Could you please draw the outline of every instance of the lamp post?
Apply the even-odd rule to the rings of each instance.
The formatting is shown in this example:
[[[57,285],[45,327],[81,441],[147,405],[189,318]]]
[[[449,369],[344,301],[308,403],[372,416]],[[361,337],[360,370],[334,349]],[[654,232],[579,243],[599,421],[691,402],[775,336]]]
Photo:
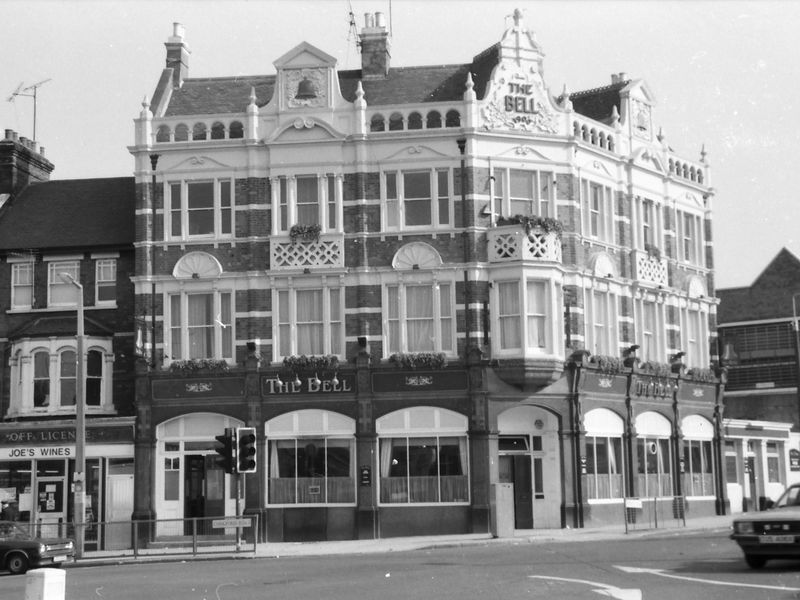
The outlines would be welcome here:
[[[85,449],[86,435],[85,412],[85,372],[84,349],[84,322],[83,287],[70,273],[58,273],[63,282],[76,286],[78,292],[77,305],[76,374],[76,452],[73,482],[74,498],[74,513],[76,548],[77,557],[82,557],[84,544],[85,500],[85,487],[86,483],[85,466]]]

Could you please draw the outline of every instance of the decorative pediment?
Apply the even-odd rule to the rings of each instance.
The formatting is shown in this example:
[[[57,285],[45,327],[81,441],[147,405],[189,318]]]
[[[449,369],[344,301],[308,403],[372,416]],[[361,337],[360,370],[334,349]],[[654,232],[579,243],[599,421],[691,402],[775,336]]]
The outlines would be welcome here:
[[[310,109],[331,108],[334,91],[334,71],[336,63],[336,59],[308,43],[304,42],[285,54],[273,63],[278,71],[277,77],[279,106],[280,110],[289,109]]]
[[[556,133],[559,127],[558,115],[539,71],[537,63],[519,64],[515,62],[502,63],[495,68],[489,87],[489,91],[481,107],[481,112],[485,128],[489,130],[504,129],[533,132]]]
[[[597,277],[610,278],[616,276],[617,270],[615,265],[610,256],[605,252],[599,252],[594,254],[590,260],[593,274]]]
[[[188,253],[178,260],[173,270],[173,276],[177,279],[215,279],[220,277],[223,271],[222,267],[218,260],[213,256],[205,252],[199,251],[194,251]]]
[[[432,269],[440,267],[443,261],[438,252],[431,245],[421,242],[414,242],[405,245],[398,250],[393,259],[392,264],[393,268],[397,270],[403,270]]]
[[[194,155],[164,169],[163,172],[179,171],[184,171],[188,169],[229,169],[234,168],[230,165],[222,162],[214,158],[207,156],[202,156]]]
[[[687,285],[687,293],[690,298],[702,298],[706,296],[706,287],[703,279],[697,276],[693,276],[689,278]]]
[[[273,135],[266,140],[268,142],[279,141],[302,141],[307,142],[317,140],[322,141],[334,139],[343,139],[346,135],[335,130],[328,124],[318,119],[311,117],[298,117],[280,129],[276,130]]]
[[[335,67],[337,59],[307,42],[302,42],[274,61],[273,64],[278,71],[288,68],[294,68],[326,66]]]
[[[383,156],[378,160],[388,160],[403,156],[408,156],[417,158],[421,158],[426,156],[445,157],[450,156],[432,148],[427,146],[415,145],[417,146],[407,146],[389,155]]]

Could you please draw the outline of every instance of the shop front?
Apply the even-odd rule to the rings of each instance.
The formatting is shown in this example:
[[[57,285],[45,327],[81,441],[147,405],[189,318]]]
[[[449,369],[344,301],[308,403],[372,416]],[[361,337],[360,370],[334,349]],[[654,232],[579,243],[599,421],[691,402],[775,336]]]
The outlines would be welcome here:
[[[7,423],[0,425],[0,498],[11,501],[16,508],[16,519],[31,525],[40,536],[74,535],[74,502],[72,482],[75,471],[76,435],[74,424],[61,422],[33,423]],[[133,419],[90,420],[86,429],[86,515],[85,550],[110,549],[128,545],[129,528],[121,528],[109,522],[130,520],[133,509],[134,490],[133,485]]]

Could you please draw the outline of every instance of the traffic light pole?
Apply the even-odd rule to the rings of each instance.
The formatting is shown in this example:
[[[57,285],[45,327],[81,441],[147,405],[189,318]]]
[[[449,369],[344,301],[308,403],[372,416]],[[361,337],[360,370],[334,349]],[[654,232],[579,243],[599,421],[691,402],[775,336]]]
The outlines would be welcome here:
[[[242,503],[242,474],[237,470],[235,474],[236,484],[236,516],[239,520],[242,516],[241,501]],[[242,548],[242,528],[237,525],[236,532],[236,552],[240,551]]]

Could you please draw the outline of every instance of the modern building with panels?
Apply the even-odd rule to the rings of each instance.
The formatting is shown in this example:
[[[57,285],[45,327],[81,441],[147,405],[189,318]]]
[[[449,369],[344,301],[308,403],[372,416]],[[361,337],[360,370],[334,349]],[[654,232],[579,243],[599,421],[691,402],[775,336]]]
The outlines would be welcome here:
[[[641,499],[646,508],[697,514],[723,513],[726,501],[720,465],[721,387],[712,363],[716,337],[709,170],[704,151],[689,159],[659,132],[654,92],[645,82],[619,73],[594,90],[552,92],[545,79],[543,51],[518,12],[498,43],[460,64],[398,67],[390,64],[390,37],[382,14],[367,14],[360,35],[361,69],[340,70],[334,57],[306,42],[273,59],[274,74],[204,78],[189,77],[190,48],[179,23],[166,43],[166,66],[135,123],[136,231],[136,318],[143,342],[136,377],[136,520],[211,517],[236,511],[236,480],[216,465],[215,438],[227,427],[250,426],[258,432],[258,472],[244,476],[243,512],[260,515],[264,536],[271,541],[361,538],[488,531],[505,520],[516,530],[622,523],[624,497]],[[152,535],[180,535],[162,523]]]

